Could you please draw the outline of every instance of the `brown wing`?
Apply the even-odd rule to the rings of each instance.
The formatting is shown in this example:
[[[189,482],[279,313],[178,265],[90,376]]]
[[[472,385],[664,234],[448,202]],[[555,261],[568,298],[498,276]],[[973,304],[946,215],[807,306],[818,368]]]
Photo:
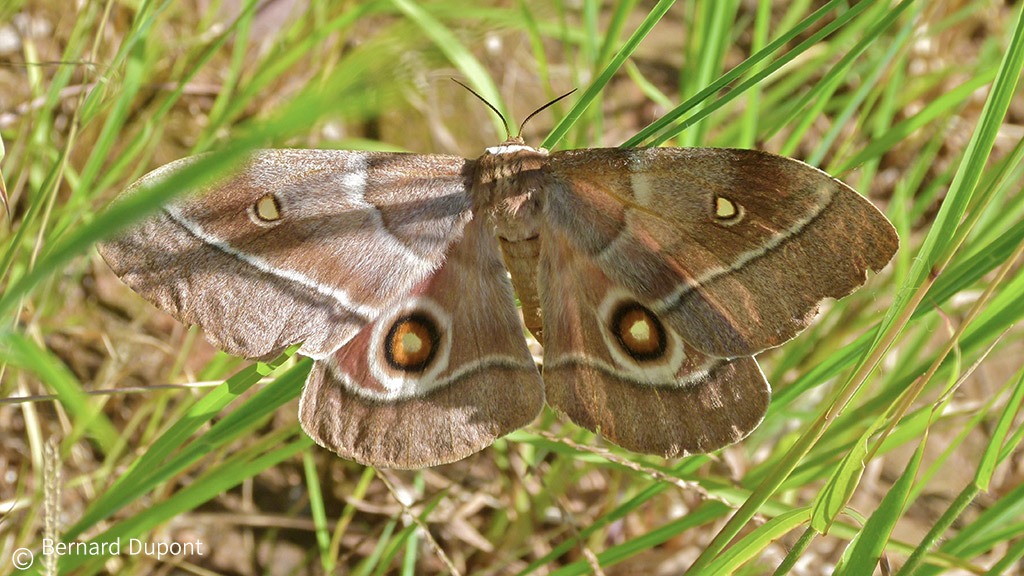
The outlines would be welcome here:
[[[452,462],[479,451],[502,436],[531,422],[543,407],[544,397],[539,375],[526,344],[510,286],[495,239],[481,218],[468,225],[463,238],[452,248],[444,265],[337,351],[316,363],[304,390],[300,406],[300,420],[306,432],[321,445],[341,455],[369,465],[402,468],[416,468]]]
[[[552,153],[547,167],[551,183],[545,195],[548,224],[566,236],[568,242],[593,259],[607,276],[645,301],[692,346],[709,355],[721,357],[749,356],[789,340],[809,323],[823,298],[845,296],[865,282],[867,269],[882,269],[898,248],[898,238],[891,224],[875,207],[843,183],[801,162],[757,151],[702,148],[657,148],[638,150],[602,149]]]
[[[542,297],[545,341],[544,378],[547,401],[579,424],[630,450],[672,457],[712,451],[743,438],[760,423],[770,401],[770,389],[754,358],[742,357],[730,360],[707,356],[688,344],[676,330],[632,291],[615,283],[561,234],[553,229],[545,231],[539,274]]]
[[[234,176],[210,187],[184,196],[99,248],[101,253],[116,274],[141,295],[185,323],[201,325],[212,342],[228,352],[245,357],[271,357],[295,342],[304,342],[302,353],[319,358],[334,350],[387,308],[388,302],[406,293],[440,266],[448,246],[459,237],[471,215],[468,188],[469,162],[456,157],[318,150],[269,150],[255,153]],[[128,189],[127,194],[189,164],[188,158],[152,172]]]

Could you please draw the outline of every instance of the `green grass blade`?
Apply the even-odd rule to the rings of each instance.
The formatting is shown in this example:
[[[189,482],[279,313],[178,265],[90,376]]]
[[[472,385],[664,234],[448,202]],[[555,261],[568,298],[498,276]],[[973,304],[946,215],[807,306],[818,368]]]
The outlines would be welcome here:
[[[335,569],[334,560],[330,552],[330,538],[324,501],[315,462],[311,452],[307,451],[302,454],[303,465],[312,516],[316,529],[316,539],[322,566],[325,573],[330,574]]]
[[[917,114],[892,127],[888,132],[873,139],[871,143],[857,154],[845,161],[837,168],[837,172],[844,172],[857,166],[869,159],[878,157],[897,143],[905,139],[915,131],[934,122],[939,118],[950,113],[954,107],[961,104],[973,93],[983,86],[992,82],[996,75],[996,69],[992,69],[974,76],[955,88],[946,92],[927,105]]]
[[[544,141],[542,147],[552,149],[558,144],[570,129],[602,91],[615,73],[620,69],[646,36],[673,4],[675,0],[660,0],[607,65],[588,87],[562,119],[554,128]]]
[[[699,88],[707,85],[720,75],[726,51],[733,41],[731,33],[738,6],[737,2],[730,0],[697,4],[697,9],[704,12],[705,20],[693,36],[690,53],[698,63],[691,74],[686,74],[684,80],[687,85],[685,89],[690,92],[698,92]],[[681,135],[679,146],[695,146],[704,142],[709,123],[705,122],[697,122],[692,129]]]
[[[868,442],[870,438],[877,430],[877,426],[873,426],[866,429],[859,439],[854,442],[851,450],[845,455],[837,468],[830,476],[825,486],[820,490],[812,508],[811,527],[820,533],[825,534],[839,515],[843,513],[849,501],[860,482],[864,471],[868,450]]]
[[[192,510],[204,503],[266,469],[295,456],[313,445],[313,441],[307,436],[301,434],[295,439],[289,439],[293,431],[285,430],[268,439],[267,451],[250,459],[248,453],[240,453],[228,459],[211,472],[202,476],[161,502],[126,520],[121,521],[94,538],[90,542],[113,542],[138,536],[175,517]],[[61,558],[61,571],[70,571],[87,563],[97,567],[107,559],[103,556],[66,555]]]
[[[646,127],[622,144],[623,147],[633,147],[645,143],[650,146],[658,141],[665,141],[686,128],[684,127],[669,128],[673,123],[693,108],[742,76],[759,63],[797,37],[832,11],[846,4],[839,0],[831,0],[784,34],[770,43],[763,49],[678,106],[674,109]],[[828,35],[819,33],[765,68],[745,82],[743,86],[755,85],[793,59],[821,38]],[[861,3],[846,13],[858,14],[872,4],[873,0]],[[837,25],[829,26],[830,31],[840,26],[849,16]],[[654,136],[668,129],[668,135]],[[742,93],[741,88],[732,91]],[[696,115],[688,120],[691,124]],[[712,111],[708,110],[701,117]]]
[[[89,431],[102,451],[109,452],[119,440],[119,433],[107,417],[100,411],[102,407],[91,401],[84,392],[81,384],[70,370],[48,350],[41,349],[33,342],[17,334],[5,333],[2,339],[3,344],[0,354],[4,364],[21,367],[35,373],[57,397],[60,403],[76,421],[75,428]]]
[[[988,491],[993,474],[997,465],[1000,461],[1003,454],[1002,450],[1014,421],[1019,414],[1024,403],[1024,370],[1018,372],[1015,384],[1012,389],[1012,394],[998,420],[991,436],[991,440],[983,453],[975,478],[975,482],[981,490]]]
[[[418,25],[450,61],[465,77],[467,83],[500,112],[504,118],[508,119],[508,112],[500,93],[486,69],[452,32],[420,6],[411,0],[390,0],[407,17]],[[493,119],[496,133],[502,135],[505,131],[504,124],[500,118]]]
[[[972,198],[1007,110],[1024,62],[1024,31],[1021,19],[1024,12],[1018,12],[1009,47],[1000,65],[977,127],[967,147],[963,160],[944,201],[909,273],[905,286],[909,289],[902,291],[886,320],[886,329],[896,317],[897,311],[908,304],[912,294],[909,288],[921,286],[928,275],[936,273],[935,266],[944,265],[949,253],[957,247],[950,244]]]
[[[908,499],[908,495],[913,485],[923,457],[926,443],[922,441],[904,471],[887,493],[851,545],[846,561],[837,566],[836,576],[868,574],[873,572],[897,522],[902,516]],[[927,439],[927,434],[923,437]]]
[[[199,456],[235,436],[222,431],[239,429],[234,423],[241,419],[248,424],[262,417],[258,411],[268,409],[275,402],[269,402],[263,407],[256,406],[256,416],[246,415],[240,410],[230,414],[227,424],[223,420],[187,448],[185,443],[200,427],[205,425],[239,396],[275,368],[283,363],[287,356],[283,356],[266,365],[253,364],[208,393],[187,412],[186,416],[176,422],[145,452],[117,480],[106,492],[96,499],[77,522],[65,531],[65,538],[73,539],[97,523],[113,514],[193,462]],[[291,378],[281,377],[261,392],[260,397],[276,388],[284,393],[274,401],[287,398],[288,390],[309,368],[309,364],[291,369]],[[251,400],[246,406],[253,406]]]
[[[701,575],[732,574],[754,558],[772,543],[809,521],[810,509],[803,508],[792,510],[774,517],[756,528],[749,534],[701,571],[691,573]]]

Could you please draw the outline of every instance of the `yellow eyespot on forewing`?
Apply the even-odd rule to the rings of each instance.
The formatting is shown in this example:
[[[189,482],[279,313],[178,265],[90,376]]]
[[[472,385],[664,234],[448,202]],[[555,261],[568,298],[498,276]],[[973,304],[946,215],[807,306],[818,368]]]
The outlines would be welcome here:
[[[384,340],[385,352],[385,359],[392,368],[399,370],[410,372],[422,371],[429,367],[435,356],[439,345],[439,336],[437,328],[433,320],[429,317],[423,314],[414,313],[400,318],[395,321]]]
[[[731,226],[739,222],[743,219],[745,213],[742,205],[731,199],[723,196],[716,195],[712,198],[714,203],[712,216],[717,224],[725,226]]]
[[[666,353],[666,334],[663,326],[650,310],[636,302],[621,304],[612,315],[612,332],[622,349],[634,359],[640,361],[658,359]]]
[[[724,197],[718,195],[715,199],[715,216],[720,219],[727,220],[734,218],[740,213],[735,203]]]
[[[253,207],[254,214],[257,219],[265,223],[275,222],[281,218],[281,212],[278,200],[273,194],[266,194],[256,201]]]

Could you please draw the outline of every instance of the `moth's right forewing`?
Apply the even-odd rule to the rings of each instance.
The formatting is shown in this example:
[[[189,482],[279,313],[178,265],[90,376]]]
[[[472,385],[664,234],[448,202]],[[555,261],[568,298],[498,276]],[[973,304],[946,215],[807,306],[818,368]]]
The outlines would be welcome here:
[[[100,247],[100,253],[117,275],[139,294],[183,322],[201,326],[212,343],[233,354],[253,358],[271,357],[295,342],[303,342],[302,353],[319,358],[338,348],[394,301],[439,267],[450,244],[459,238],[472,213],[469,191],[472,163],[458,157],[321,150],[267,150],[254,153],[232,177],[182,197]],[[185,160],[150,174],[132,186],[127,194],[187,164]]]

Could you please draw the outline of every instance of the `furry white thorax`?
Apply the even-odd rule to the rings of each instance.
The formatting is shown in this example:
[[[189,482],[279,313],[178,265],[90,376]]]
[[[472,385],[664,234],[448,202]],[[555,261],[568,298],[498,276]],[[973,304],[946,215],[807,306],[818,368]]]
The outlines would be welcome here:
[[[545,154],[549,152],[543,148],[534,148],[530,146],[513,144],[511,145],[503,145],[486,148],[484,153],[493,155],[510,154],[523,151],[530,151]]]

